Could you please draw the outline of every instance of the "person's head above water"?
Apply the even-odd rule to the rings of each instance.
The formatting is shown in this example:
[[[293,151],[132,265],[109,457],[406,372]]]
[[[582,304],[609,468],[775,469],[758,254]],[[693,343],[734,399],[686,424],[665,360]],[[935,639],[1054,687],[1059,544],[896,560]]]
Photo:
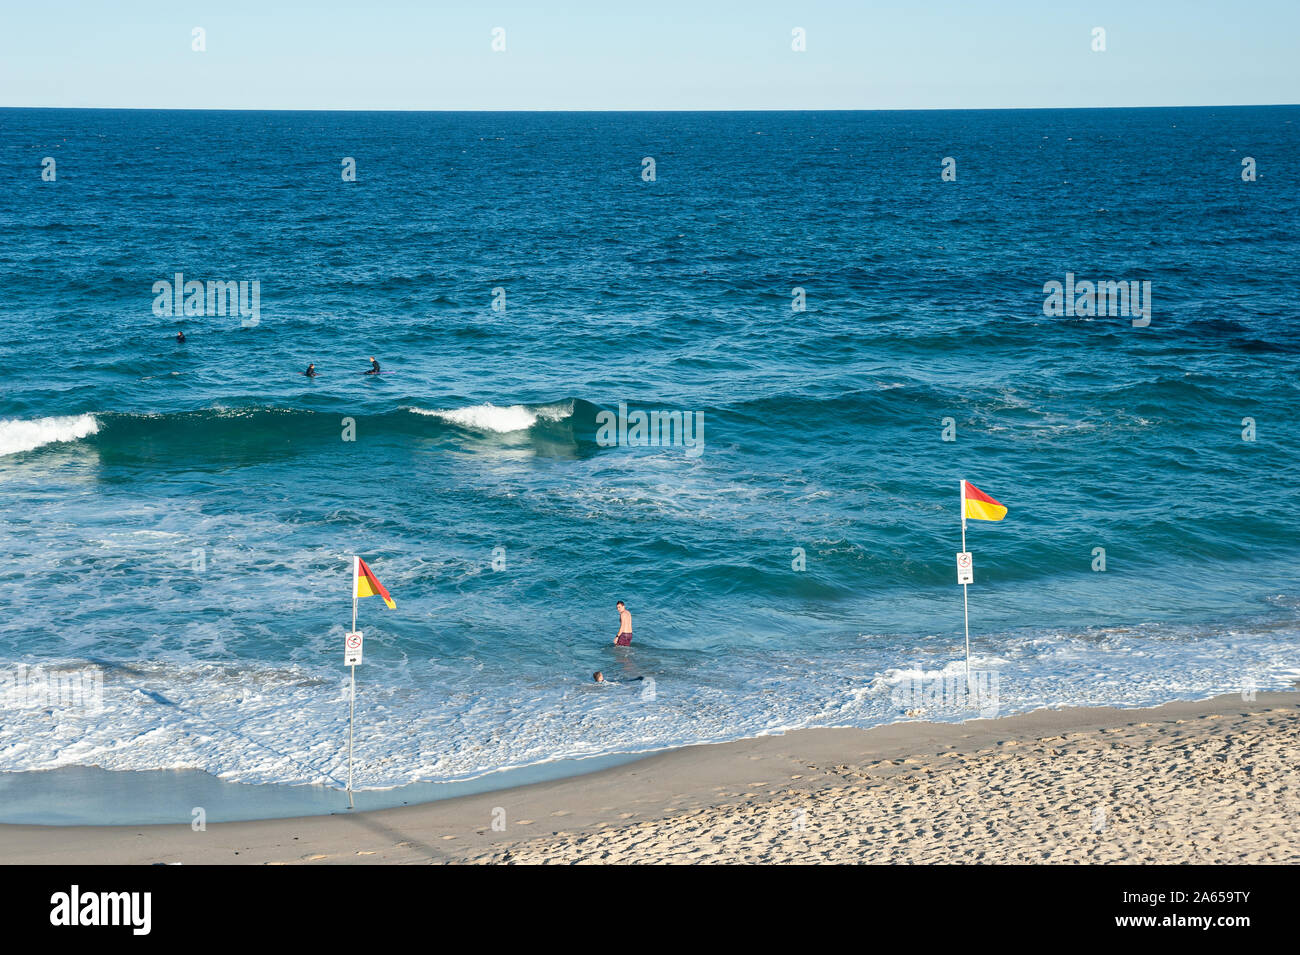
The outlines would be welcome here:
[[[597,670],[593,675],[593,681],[599,683],[604,681],[603,672]]]

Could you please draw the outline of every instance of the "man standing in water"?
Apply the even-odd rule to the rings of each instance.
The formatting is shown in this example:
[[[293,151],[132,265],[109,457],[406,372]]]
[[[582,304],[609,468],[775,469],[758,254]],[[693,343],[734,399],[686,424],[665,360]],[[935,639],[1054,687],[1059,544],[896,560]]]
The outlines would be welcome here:
[[[632,639],[632,618],[623,601],[619,600],[616,604],[620,620],[619,631],[614,640],[614,645],[621,646],[630,646]]]

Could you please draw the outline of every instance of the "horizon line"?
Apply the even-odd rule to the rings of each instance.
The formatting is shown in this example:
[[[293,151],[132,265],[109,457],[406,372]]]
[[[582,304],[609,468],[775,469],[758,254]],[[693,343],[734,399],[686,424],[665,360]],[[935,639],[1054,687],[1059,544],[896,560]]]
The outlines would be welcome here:
[[[637,107],[618,108],[608,107],[459,107],[437,108],[397,107],[279,107],[215,106],[190,107],[168,106],[23,106],[0,105],[0,109],[15,110],[171,111],[178,112],[306,112],[373,113],[380,112],[403,113],[722,113],[895,112],[979,112],[1002,111],[1161,109],[1272,108],[1300,106],[1300,103],[1280,102],[1200,104],[1196,103],[1137,105],[1075,106],[919,107],[705,107],[683,108]]]

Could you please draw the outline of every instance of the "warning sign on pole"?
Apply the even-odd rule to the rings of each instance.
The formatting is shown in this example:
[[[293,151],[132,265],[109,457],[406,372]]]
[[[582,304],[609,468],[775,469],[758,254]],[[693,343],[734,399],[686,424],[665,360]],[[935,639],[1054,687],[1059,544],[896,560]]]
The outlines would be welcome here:
[[[956,554],[958,583],[963,585],[973,583],[973,573],[972,556],[970,552],[963,551]]]
[[[359,630],[345,634],[345,666],[355,666],[362,664],[363,648],[363,634]]]

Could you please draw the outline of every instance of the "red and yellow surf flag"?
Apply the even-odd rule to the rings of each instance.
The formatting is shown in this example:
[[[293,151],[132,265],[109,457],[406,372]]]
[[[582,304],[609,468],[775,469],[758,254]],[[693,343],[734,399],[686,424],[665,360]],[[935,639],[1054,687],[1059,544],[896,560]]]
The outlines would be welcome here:
[[[354,599],[372,596],[380,596],[389,609],[395,609],[395,604],[388,591],[378,580],[366,563],[358,556],[354,556]]]
[[[992,521],[1000,521],[1007,515],[1007,508],[968,482],[962,480],[962,517],[963,521],[970,519]]]

